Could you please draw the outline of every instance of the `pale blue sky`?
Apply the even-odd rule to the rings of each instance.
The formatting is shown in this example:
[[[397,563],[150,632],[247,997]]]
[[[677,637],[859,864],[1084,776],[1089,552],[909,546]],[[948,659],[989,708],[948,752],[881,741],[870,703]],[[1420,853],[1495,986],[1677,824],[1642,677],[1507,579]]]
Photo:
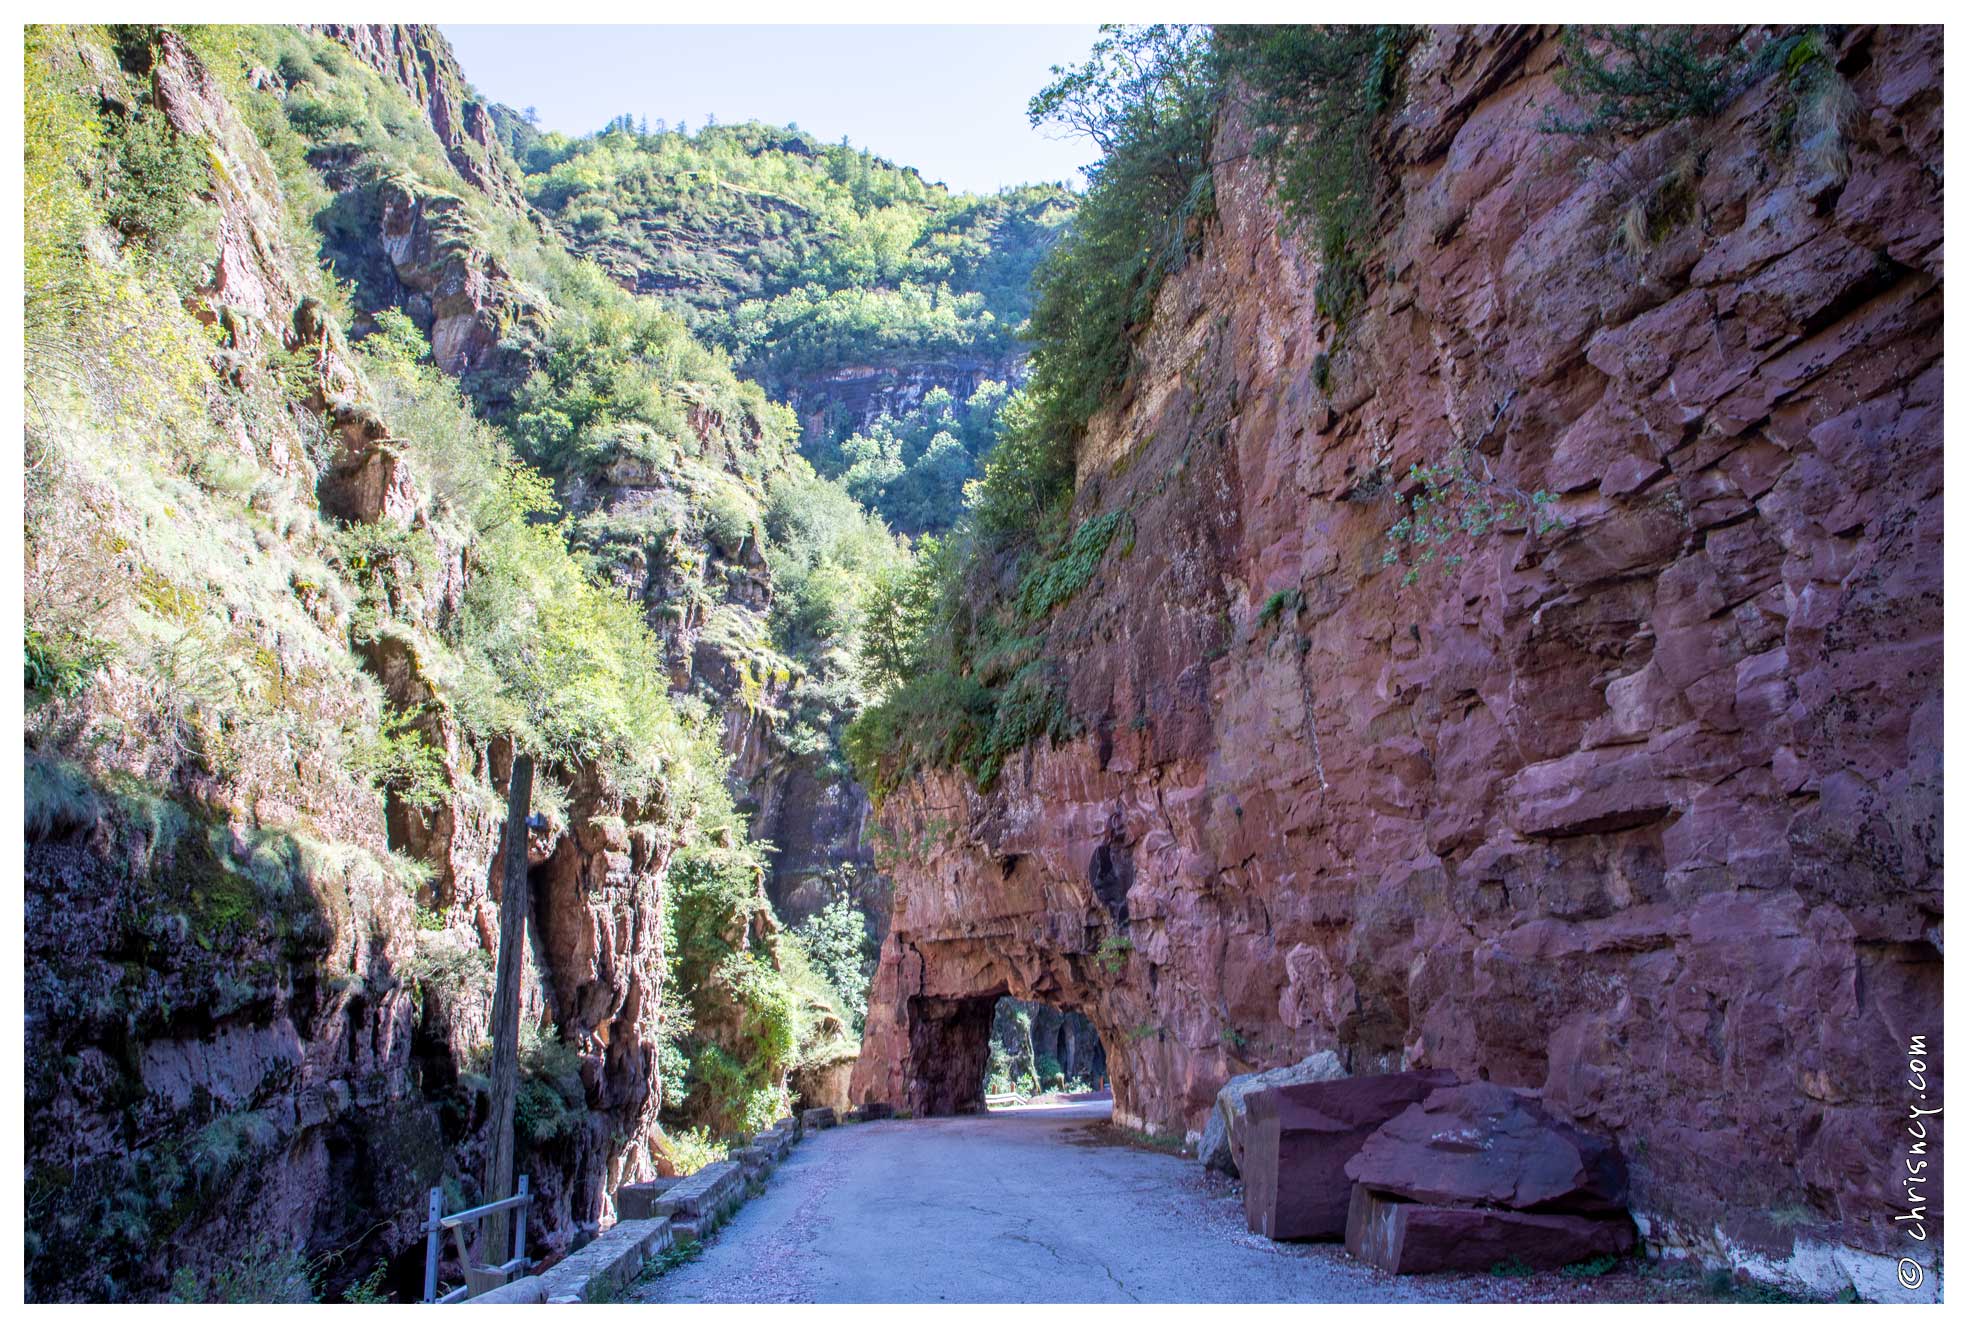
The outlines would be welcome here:
[[[1091,143],[1028,127],[1025,105],[1049,78],[1049,66],[1082,60],[1097,34],[1093,26],[500,26],[444,24],[468,78],[484,96],[520,108],[534,106],[543,128],[578,134],[591,132],[623,112],[701,128],[708,112],[722,122],[752,119],[797,125],[825,141],[849,140],[957,189],[985,191],[1016,183],[1063,180],[1079,185],[1078,169],[1095,155]]]

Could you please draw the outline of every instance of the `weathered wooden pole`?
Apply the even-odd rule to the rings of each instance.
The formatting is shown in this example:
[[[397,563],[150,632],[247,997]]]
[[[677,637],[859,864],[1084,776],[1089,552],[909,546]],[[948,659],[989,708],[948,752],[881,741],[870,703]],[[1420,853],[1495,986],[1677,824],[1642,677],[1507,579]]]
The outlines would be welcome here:
[[[510,777],[500,904],[500,932],[492,1022],[491,1102],[489,1152],[490,1163],[483,1202],[492,1203],[512,1197],[515,1160],[514,1120],[518,1083],[519,1026],[523,960],[529,904],[527,850],[533,763],[531,756],[516,753]],[[508,1213],[500,1212],[486,1218],[477,1258],[487,1265],[499,1265],[511,1258]]]

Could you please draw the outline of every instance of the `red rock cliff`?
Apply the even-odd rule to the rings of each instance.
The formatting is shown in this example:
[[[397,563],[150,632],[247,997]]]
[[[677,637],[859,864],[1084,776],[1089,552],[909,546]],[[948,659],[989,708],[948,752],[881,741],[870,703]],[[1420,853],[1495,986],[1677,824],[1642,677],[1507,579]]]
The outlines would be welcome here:
[[[1315,311],[1313,255],[1289,234],[1234,122],[1223,132],[1217,218],[1200,257],[1162,289],[1132,393],[1094,423],[1080,453],[1077,516],[1129,508],[1136,541],[1050,623],[1048,653],[1068,661],[1081,740],[1029,750],[984,796],[950,774],[914,781],[881,808],[898,886],[853,1095],[932,1112],[974,1107],[992,1000],[1004,991],[1087,1012],[1106,1043],[1121,1117],[1158,1130],[1194,1130],[1226,1077],[1335,1047],[1357,1071],[1424,1065],[1542,1090],[1548,1105],[1620,1140],[1649,1240],[1834,1283],[1892,1243],[1907,1037],[1941,1031],[1941,34],[1937,28],[1851,30],[1833,55],[1858,104],[1838,153],[1782,147],[1792,95],[1782,77],[1756,83],[1712,123],[1659,130],[1605,162],[1539,124],[1559,100],[1550,32],[1437,30],[1419,42],[1379,149],[1395,183],[1364,312],[1342,336]],[[1409,584],[1382,557],[1407,474],[1461,447],[1519,488],[1555,492],[1561,530],[1494,532]],[[1646,244],[1623,245],[1618,221],[1637,200],[1649,211]]]

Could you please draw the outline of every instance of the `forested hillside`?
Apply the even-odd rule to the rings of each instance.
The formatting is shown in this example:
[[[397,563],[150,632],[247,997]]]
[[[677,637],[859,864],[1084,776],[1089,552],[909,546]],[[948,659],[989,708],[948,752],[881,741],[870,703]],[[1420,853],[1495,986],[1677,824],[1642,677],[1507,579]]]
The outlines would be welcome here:
[[[528,196],[575,251],[593,259],[627,289],[657,295],[684,312],[695,332],[732,353],[741,369],[800,412],[805,453],[825,475],[847,477],[855,493],[900,530],[947,531],[961,513],[963,484],[980,472],[1005,387],[1021,377],[1021,329],[1031,313],[1030,276],[1071,214],[1072,196],[1059,186],[1023,186],[987,196],[954,193],[918,173],[843,144],[827,145],[796,129],[758,124],[652,127],[625,117],[587,138],[541,133],[507,112],[500,121],[525,175]]]

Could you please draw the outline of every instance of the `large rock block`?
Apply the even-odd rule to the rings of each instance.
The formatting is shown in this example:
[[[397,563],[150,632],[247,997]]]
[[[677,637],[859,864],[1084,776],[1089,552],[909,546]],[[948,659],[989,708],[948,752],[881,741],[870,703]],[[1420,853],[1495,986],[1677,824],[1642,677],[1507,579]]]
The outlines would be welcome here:
[[[837,1114],[833,1108],[808,1108],[799,1115],[803,1131],[821,1130],[833,1127],[838,1124]]]
[[[1531,1095],[1491,1083],[1479,1082],[1438,1090],[1372,1133],[1344,1170],[1349,1178],[1372,1190],[1423,1203],[1598,1214],[1624,1212],[1627,1195],[1627,1171],[1614,1145],[1552,1116]]]
[[[1346,1227],[1346,1248],[1355,1258],[1390,1273],[1413,1274],[1449,1271],[1482,1271],[1512,1260],[1536,1268],[1554,1268],[1601,1256],[1623,1254],[1632,1248],[1636,1234],[1627,1217],[1592,1217],[1568,1214],[1535,1214],[1410,1203],[1357,1186],[1353,1189]]]
[[[1238,1177],[1243,1163],[1248,1098],[1265,1089],[1286,1085],[1332,1081],[1346,1077],[1347,1072],[1338,1055],[1330,1051],[1318,1051],[1293,1065],[1233,1077],[1220,1088],[1200,1141],[1198,1156],[1204,1167]]]
[[[1346,1234],[1352,1185],[1344,1168],[1374,1130],[1437,1090],[1456,1084],[1453,1072],[1424,1070],[1269,1088],[1248,1096],[1243,1165],[1245,1211],[1250,1230],[1275,1240],[1341,1240]]]

